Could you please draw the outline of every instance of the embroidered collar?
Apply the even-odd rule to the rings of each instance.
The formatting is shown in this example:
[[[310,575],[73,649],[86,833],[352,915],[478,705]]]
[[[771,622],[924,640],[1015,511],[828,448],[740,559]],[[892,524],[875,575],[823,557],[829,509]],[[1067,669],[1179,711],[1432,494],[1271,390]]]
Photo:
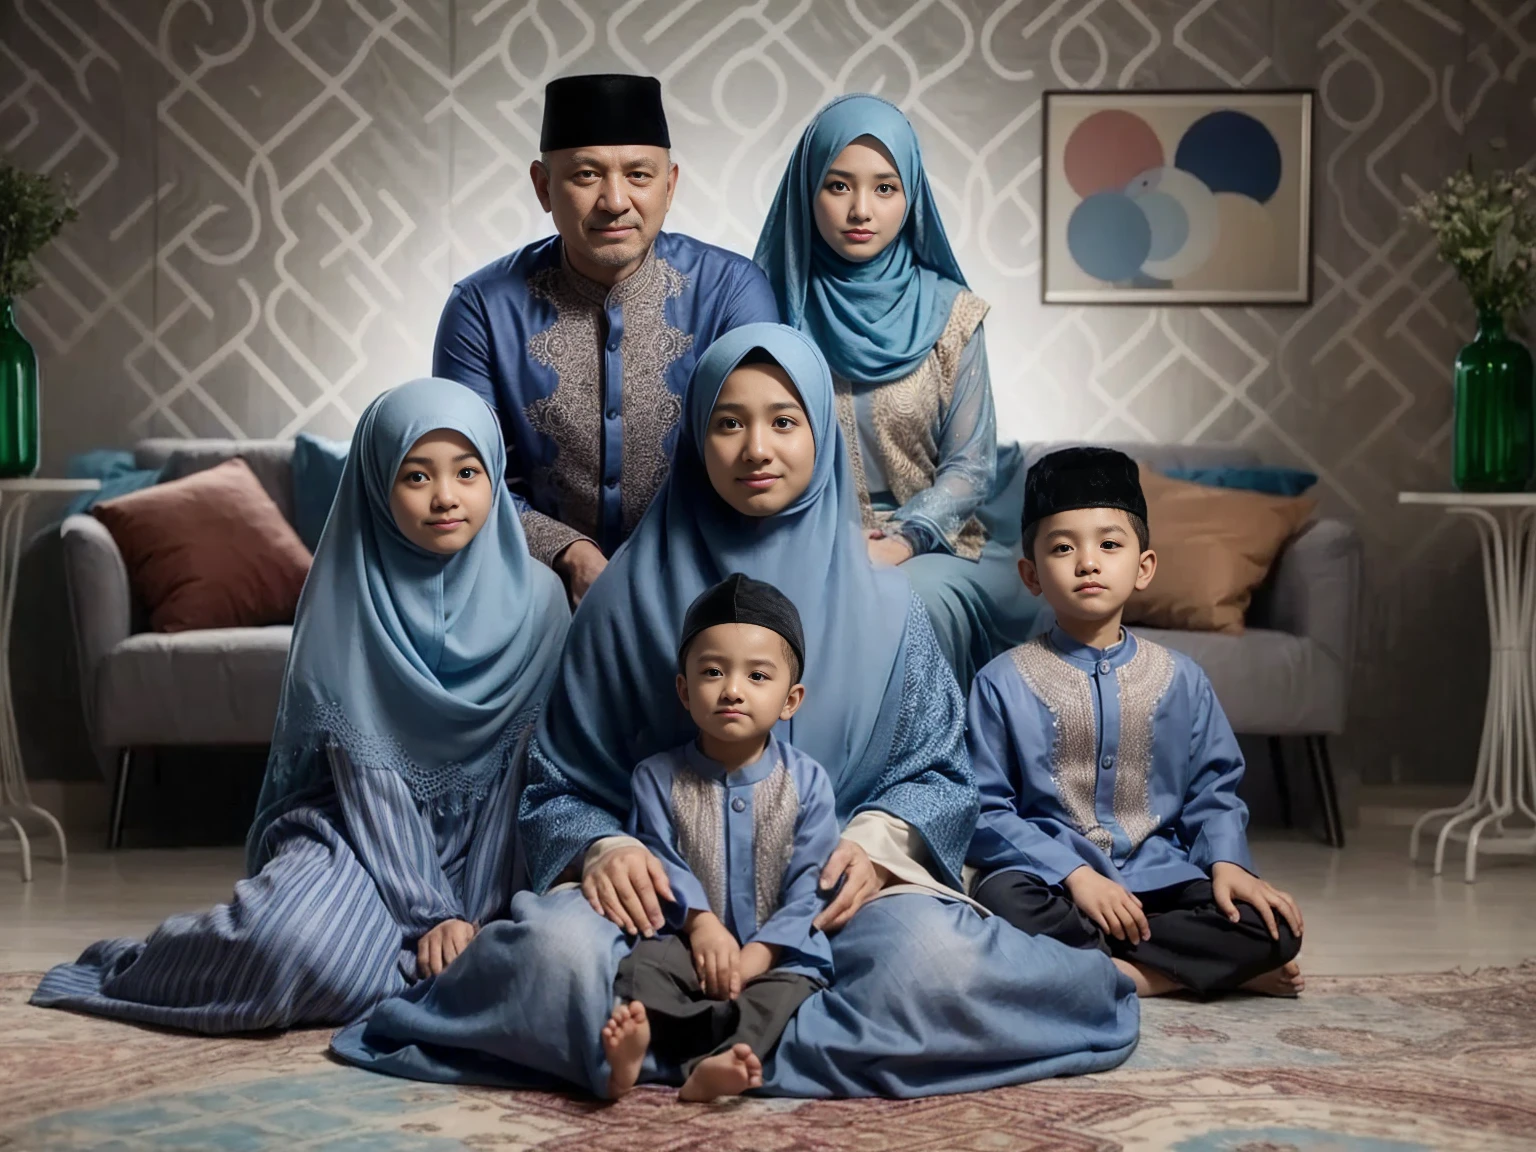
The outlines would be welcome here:
[[[577,271],[570,265],[563,240],[559,244],[561,271],[575,293],[584,301],[604,310],[624,304],[641,296],[660,285],[654,242],[648,250],[640,266],[628,276],[610,289]]]
[[[1133,633],[1122,627],[1121,637],[1116,643],[1102,649],[1081,643],[1062,630],[1059,625],[1053,625],[1044,638],[1051,649],[1069,663],[1082,670],[1092,672],[1099,663],[1108,662],[1112,668],[1118,669],[1128,663],[1136,655],[1137,643]]]
[[[686,744],[685,759],[690,769],[701,777],[719,782],[729,788],[754,785],[764,779],[776,768],[783,758],[776,739],[770,735],[762,755],[755,761],[729,773],[719,762],[708,757],[699,749],[697,739]]]

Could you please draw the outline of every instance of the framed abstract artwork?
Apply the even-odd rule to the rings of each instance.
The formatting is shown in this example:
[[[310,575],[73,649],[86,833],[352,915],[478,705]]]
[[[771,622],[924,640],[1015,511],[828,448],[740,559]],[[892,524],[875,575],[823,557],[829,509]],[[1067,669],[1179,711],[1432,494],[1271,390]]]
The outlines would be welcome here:
[[[1045,303],[1232,304],[1307,304],[1311,295],[1312,91],[1123,91],[1052,91],[1044,94],[1042,153],[1042,297]]]

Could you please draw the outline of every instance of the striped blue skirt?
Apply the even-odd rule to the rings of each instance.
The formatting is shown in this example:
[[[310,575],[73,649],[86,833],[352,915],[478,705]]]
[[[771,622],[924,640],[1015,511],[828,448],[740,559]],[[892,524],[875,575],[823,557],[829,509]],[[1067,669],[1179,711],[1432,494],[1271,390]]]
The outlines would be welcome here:
[[[208,911],[171,916],[144,941],[120,938],[94,943],[73,963],[58,965],[46,974],[31,999],[33,1005],[72,1009],[100,1016],[212,1034],[349,1022],[383,999],[403,991],[415,974],[415,959],[370,876],[328,812],[309,807],[286,814],[271,835],[282,842],[259,875],[236,882],[233,899]]]

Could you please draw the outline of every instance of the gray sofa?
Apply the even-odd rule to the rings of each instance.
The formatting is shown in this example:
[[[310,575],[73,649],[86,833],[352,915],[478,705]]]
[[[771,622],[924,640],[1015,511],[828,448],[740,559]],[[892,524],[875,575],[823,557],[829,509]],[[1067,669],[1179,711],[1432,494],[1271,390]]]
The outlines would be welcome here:
[[[169,745],[263,745],[271,736],[291,629],[283,626],[162,634],[147,631],[142,608],[134,603],[122,557],[104,526],[87,515],[69,517],[61,527],[84,703],[93,742],[106,771],[117,770],[110,842],[120,844],[122,812],[134,750]],[[1287,546],[1248,613],[1249,630],[1240,636],[1141,629],[1142,634],[1190,655],[1205,669],[1237,733],[1268,738],[1284,820],[1291,822],[1280,737],[1303,737],[1328,840],[1342,846],[1343,838],[1326,738],[1344,731],[1354,647],[1361,559],[1360,540],[1350,526],[1325,518],[1310,525]],[[291,521],[293,508],[291,441],[147,441],[134,451],[141,468],[169,466],[168,478],[186,475],[240,454]],[[1163,467],[1258,464],[1258,456],[1242,449],[1195,446],[1121,445],[1138,458]],[[1031,458],[1047,447],[1033,446]]]
[[[81,683],[80,690],[91,738],[105,773],[116,772],[109,843],[119,846],[134,750],[168,746],[266,745],[271,738],[291,632],[289,625],[166,633],[149,632],[145,610],[132,597],[124,560],[107,529],[90,514],[67,517],[60,528]],[[293,522],[292,441],[145,440],[134,447],[139,468],[166,468],[166,480],[206,469],[237,455],[243,457],[286,517]]]

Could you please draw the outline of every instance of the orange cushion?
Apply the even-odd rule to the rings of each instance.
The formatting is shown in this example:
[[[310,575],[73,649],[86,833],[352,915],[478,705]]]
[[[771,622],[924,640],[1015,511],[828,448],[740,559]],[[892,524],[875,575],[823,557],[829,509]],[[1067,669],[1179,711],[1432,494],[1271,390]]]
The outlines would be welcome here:
[[[313,557],[243,459],[235,458],[203,471],[93,506],[92,513],[107,527],[124,558],[133,592],[149,611],[152,629],[163,632],[290,623]]]
[[[1158,568],[1149,588],[1133,594],[1126,608],[1125,622],[1169,629],[1241,633],[1253,592],[1261,585],[1284,544],[1312,518],[1317,502],[1309,497],[1280,497],[1249,491],[1218,488],[1170,479],[1144,463],[1139,465],[1141,484],[1147,500],[1151,545],[1158,557]]]

